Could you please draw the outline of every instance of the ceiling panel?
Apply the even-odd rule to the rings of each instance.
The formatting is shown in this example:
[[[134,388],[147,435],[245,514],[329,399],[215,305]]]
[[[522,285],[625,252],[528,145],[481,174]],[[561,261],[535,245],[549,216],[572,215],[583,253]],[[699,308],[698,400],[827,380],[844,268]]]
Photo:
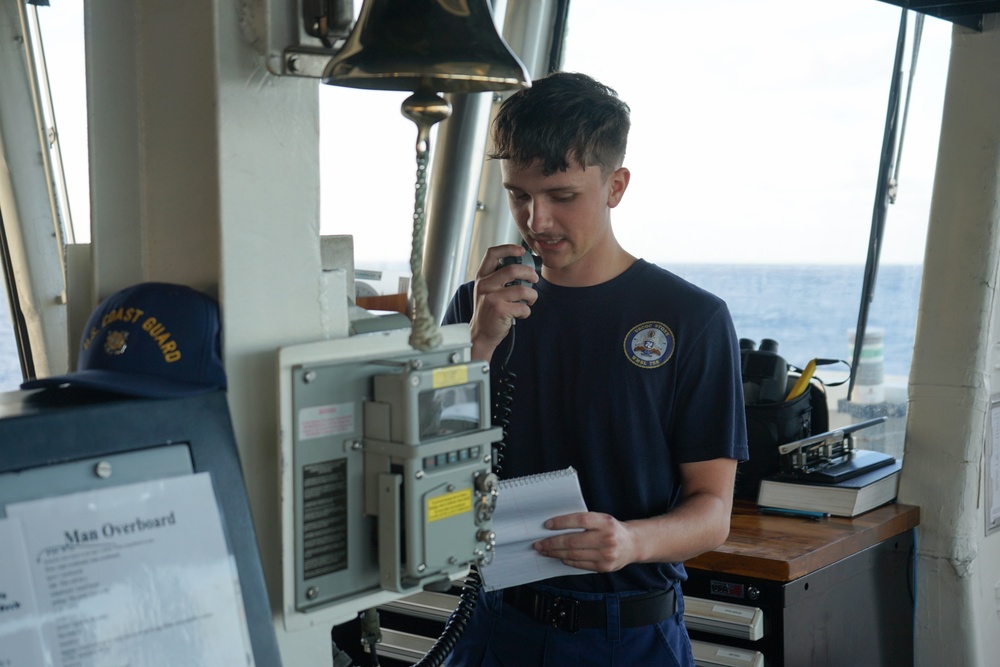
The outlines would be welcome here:
[[[982,19],[984,14],[1000,13],[1000,1],[994,0],[973,2],[964,0],[881,0],[884,2],[905,8],[978,30],[982,30]]]

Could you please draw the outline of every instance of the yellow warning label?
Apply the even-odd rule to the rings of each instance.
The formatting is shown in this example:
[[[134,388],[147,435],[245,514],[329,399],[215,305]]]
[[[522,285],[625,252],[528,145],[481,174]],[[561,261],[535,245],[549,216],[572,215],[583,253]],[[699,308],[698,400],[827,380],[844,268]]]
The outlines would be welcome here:
[[[432,372],[432,384],[434,389],[438,388],[447,387],[464,384],[468,382],[468,365],[461,365],[434,369]]]
[[[467,512],[471,512],[472,508],[472,489],[466,489],[464,490],[445,494],[427,500],[427,513],[428,521],[431,522],[447,518]]]

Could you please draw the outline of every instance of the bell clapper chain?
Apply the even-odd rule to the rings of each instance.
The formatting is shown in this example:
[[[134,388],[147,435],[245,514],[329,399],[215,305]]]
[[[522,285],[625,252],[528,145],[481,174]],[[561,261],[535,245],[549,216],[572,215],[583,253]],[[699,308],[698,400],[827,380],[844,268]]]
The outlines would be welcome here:
[[[434,124],[448,118],[451,112],[451,104],[442,97],[428,88],[422,87],[404,101],[401,107],[402,114],[417,125],[416,158],[417,165],[410,264],[412,276],[413,309],[412,326],[409,342],[413,348],[422,351],[429,351],[439,346],[443,339],[438,326],[431,315],[428,302],[428,291],[423,271],[423,248],[426,224],[427,170],[429,162],[430,130]]]

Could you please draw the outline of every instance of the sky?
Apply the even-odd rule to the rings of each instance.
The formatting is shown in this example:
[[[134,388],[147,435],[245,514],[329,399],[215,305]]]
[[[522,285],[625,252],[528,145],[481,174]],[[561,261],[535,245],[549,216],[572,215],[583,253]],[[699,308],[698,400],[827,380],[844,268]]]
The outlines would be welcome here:
[[[617,237],[627,249],[654,262],[864,264],[892,69],[901,9],[879,0],[841,0],[834,4],[783,0],[717,0],[711,3],[647,0],[613,3],[606,0],[572,0],[564,69],[586,72],[614,88],[631,107],[633,126],[626,163],[633,175],[627,194],[613,216]],[[321,86],[321,229],[324,234],[354,234],[358,266],[408,262],[413,201],[415,126],[398,112],[405,94]],[[899,199],[889,210],[882,262],[916,265],[922,261],[952,24],[929,17],[925,22],[900,167]],[[77,240],[89,240],[82,8],[79,0],[52,0],[51,7],[39,7],[45,41]]]
[[[628,250],[657,262],[864,264],[901,9],[877,0],[841,0],[835,4],[780,0],[718,0],[711,3],[641,0],[619,3],[594,0],[572,0],[564,69],[586,72],[615,88],[632,109],[633,127],[625,163],[633,173],[628,193],[613,216],[617,237]],[[369,223],[354,241],[359,260],[408,256],[414,126],[397,114],[404,94],[322,89],[323,122],[350,129],[365,116],[383,133],[375,149],[370,133],[334,132],[324,138],[331,153],[338,145],[357,157],[348,164],[329,163],[326,183],[345,188],[334,209],[324,206],[324,228],[342,233],[358,218]],[[918,265],[922,260],[952,25],[936,19],[926,19],[902,155],[898,203],[890,208],[882,262]],[[364,195],[364,186],[376,178],[381,184],[377,200]],[[365,99],[364,113],[350,111],[352,103]],[[393,186],[404,196],[393,197]]]
[[[626,163],[633,173],[629,192],[615,216],[616,231],[626,248],[645,248],[669,261],[707,261],[731,263],[864,263],[871,223],[880,154],[901,9],[875,0],[843,0],[833,3],[769,0],[686,3],[646,0],[627,3],[642,16],[652,19],[632,20],[611,49],[612,30],[602,38],[599,27],[608,4],[594,0],[574,0],[580,30],[570,29],[567,63],[614,86],[633,109],[633,129]],[[890,207],[882,259],[886,263],[922,263],[951,29],[947,22],[926,19],[902,154],[898,203]]]

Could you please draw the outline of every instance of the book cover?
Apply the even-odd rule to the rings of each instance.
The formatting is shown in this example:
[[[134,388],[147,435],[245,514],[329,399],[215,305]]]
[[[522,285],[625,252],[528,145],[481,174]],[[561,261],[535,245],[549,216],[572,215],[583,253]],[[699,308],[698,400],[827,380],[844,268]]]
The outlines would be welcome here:
[[[833,483],[822,483],[779,475],[762,479],[757,501],[759,506],[825,513],[836,516],[852,517],[891,501],[896,497],[901,466],[899,460],[854,477]]]

